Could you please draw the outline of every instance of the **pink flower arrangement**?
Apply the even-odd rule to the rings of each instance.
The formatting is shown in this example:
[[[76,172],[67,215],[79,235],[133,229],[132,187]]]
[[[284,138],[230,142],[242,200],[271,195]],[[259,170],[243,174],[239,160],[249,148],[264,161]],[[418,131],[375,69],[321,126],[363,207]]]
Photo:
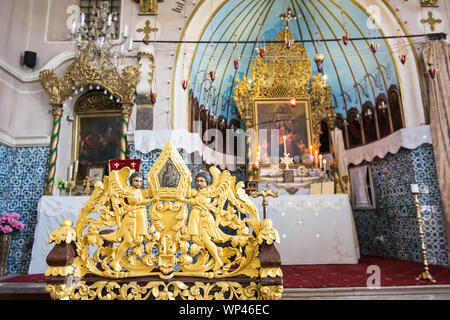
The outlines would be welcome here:
[[[17,220],[21,217],[18,213],[14,213],[8,214],[8,213],[3,215],[0,219],[0,234],[7,234],[12,232],[15,233],[24,229],[24,224]]]

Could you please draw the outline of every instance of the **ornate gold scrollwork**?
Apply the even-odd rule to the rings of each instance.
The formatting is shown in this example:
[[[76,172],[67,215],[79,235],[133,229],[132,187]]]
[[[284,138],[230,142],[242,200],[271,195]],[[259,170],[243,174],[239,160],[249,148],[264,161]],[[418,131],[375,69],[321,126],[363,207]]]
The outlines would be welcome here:
[[[189,171],[173,144],[169,141],[147,176],[148,189],[137,189],[125,184],[130,172],[129,167],[114,171],[101,182],[97,182],[91,197],[82,210],[76,225],[77,247],[78,256],[73,264],[82,276],[90,274],[111,278],[120,278],[157,275],[162,279],[169,279],[175,276],[193,276],[207,278],[224,278],[242,275],[257,279],[260,275],[259,246],[263,241],[279,241],[279,237],[270,220],[266,219],[261,226],[257,210],[254,204],[245,192],[242,182],[236,183],[235,178],[228,172],[211,167],[212,184],[199,190],[190,188],[192,179]],[[148,211],[152,226],[148,227],[146,205],[151,204]],[[226,233],[221,229],[225,226],[229,228],[230,232]],[[113,231],[106,234],[100,232],[106,229]],[[219,243],[227,243],[223,246],[218,246]]]
[[[171,300],[179,299],[184,300],[231,300],[235,299],[244,300],[257,300],[262,298],[261,292],[268,298],[276,299],[282,297],[278,287],[263,287],[261,291],[254,281],[246,285],[237,282],[227,281],[221,281],[213,283],[207,283],[197,282],[193,285],[189,285],[181,281],[173,281],[166,283],[162,281],[155,281],[149,282],[143,285],[135,281],[127,283],[120,283],[113,281],[99,281],[92,284],[87,284],[84,280],[75,285],[68,288],[66,285],[48,285],[45,290],[50,293],[53,299],[69,298],[71,300],[92,300],[96,299],[103,300]]]
[[[258,56],[253,63],[252,70],[252,79],[251,84],[244,75],[242,80],[236,79],[237,84],[234,91],[234,97],[238,110],[246,128],[256,128],[255,101],[266,99],[288,100],[293,97],[309,100],[311,105],[312,143],[318,148],[320,144],[321,127],[319,122],[323,119],[331,120],[335,118],[334,108],[332,104],[332,93],[330,85],[325,82],[321,73],[312,76],[311,62],[303,45],[293,42],[288,50],[285,41],[293,41],[293,37],[290,31],[284,30],[279,32],[274,42],[264,47],[264,57]]]
[[[139,78],[139,72],[137,68],[133,66],[128,66],[123,69],[122,74],[119,73],[111,62],[106,60],[102,65],[97,66],[96,63],[86,50],[79,55],[67,68],[59,80],[53,70],[43,70],[40,74],[40,82],[48,94],[50,104],[55,105],[61,105],[73,94],[75,90],[81,87],[92,84],[101,86],[106,89],[113,95],[119,98],[122,104],[131,104]]]

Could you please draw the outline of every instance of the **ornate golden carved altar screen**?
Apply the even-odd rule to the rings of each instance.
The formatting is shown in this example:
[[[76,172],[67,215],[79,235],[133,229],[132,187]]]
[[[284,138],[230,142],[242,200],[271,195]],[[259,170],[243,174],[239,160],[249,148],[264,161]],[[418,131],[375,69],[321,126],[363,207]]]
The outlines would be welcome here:
[[[318,73],[313,76],[311,62],[303,45],[294,42],[291,32],[286,29],[280,32],[273,42],[259,49],[260,54],[252,64],[252,80],[245,78],[236,80],[238,83],[234,92],[234,98],[240,115],[244,122],[246,129],[252,128],[257,129],[269,125],[263,122],[272,112],[272,126],[282,123],[279,127],[289,130],[289,122],[295,123],[294,134],[295,138],[300,140],[294,142],[301,144],[296,148],[301,149],[303,143],[308,148],[319,149],[320,145],[321,125],[322,120],[333,122],[335,117],[334,107],[332,105],[332,93],[330,85],[325,80],[323,74]],[[281,113],[276,110],[276,104],[273,105],[272,110],[264,110],[268,114],[261,113],[261,102],[274,101],[278,104],[288,104],[293,97],[299,102],[288,112],[284,119],[293,119],[288,121],[278,121],[283,119]],[[256,145],[252,144],[250,152],[256,152]],[[289,41],[289,46],[285,44]],[[281,118],[273,120],[277,117]]]
[[[280,299],[282,291],[282,277],[280,256],[274,246],[274,242],[279,242],[279,236],[270,219],[260,220],[256,207],[243,188],[243,182],[236,183],[235,178],[227,171],[222,172],[214,166],[210,168],[212,183],[208,186],[201,186],[197,180],[197,189],[191,189],[192,178],[190,172],[170,140],[147,175],[148,188],[141,189],[142,177],[138,173],[130,175],[130,168],[126,167],[113,171],[100,182],[96,183],[94,192],[81,211],[74,229],[70,220],[64,220],[59,228],[53,231],[48,241],[57,243],[46,259],[50,267],[46,273],[48,284],[46,288],[53,298],[88,299]],[[164,176],[169,169],[174,180],[168,182]],[[231,231],[223,231],[225,226]]]

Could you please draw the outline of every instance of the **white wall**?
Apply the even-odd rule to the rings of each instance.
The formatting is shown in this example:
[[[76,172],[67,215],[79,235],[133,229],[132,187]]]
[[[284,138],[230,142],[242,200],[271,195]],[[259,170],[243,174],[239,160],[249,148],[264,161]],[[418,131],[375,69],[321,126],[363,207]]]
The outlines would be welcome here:
[[[68,34],[67,22],[71,17],[71,13],[63,9],[79,0],[3,0],[0,12],[0,40],[3,44],[0,49],[0,142],[15,146],[26,145],[49,145],[52,122],[46,93],[38,82],[39,70],[46,68],[52,68],[60,75],[73,56],[70,45],[67,41],[55,40],[65,27]],[[183,90],[180,83],[189,67],[196,44],[163,43],[155,45],[155,74],[158,97],[154,111],[154,130],[187,128],[187,104],[188,92]],[[157,16],[144,16],[138,14],[138,4],[131,0],[122,0],[122,24],[127,23],[134,39],[142,39],[143,34],[135,31],[148,20],[159,28],[156,36],[156,40],[199,40],[211,13],[215,11],[222,1],[197,0],[195,7],[192,0],[187,0],[182,13],[177,13],[172,9],[176,6],[171,0],[159,4],[160,8]],[[419,22],[431,10],[436,17],[440,17],[443,21],[434,32],[449,32],[448,22],[450,5],[447,1],[439,1],[440,8],[420,8],[419,1],[389,0],[358,0],[362,7],[376,5],[381,8],[381,24],[385,35],[395,35],[401,26],[392,12],[398,15],[400,21],[410,34],[424,33],[424,25]],[[420,125],[425,121],[423,101],[426,96],[426,82],[421,86],[419,81],[423,71],[418,73],[423,44],[416,39],[411,42],[418,48],[417,61],[413,50],[409,49],[408,65],[403,66],[395,59],[400,76],[408,126]],[[21,56],[26,49],[34,51],[38,53],[37,67],[33,70],[21,65]],[[130,132],[134,129],[135,119],[131,119]],[[396,40],[389,40],[390,44],[396,48]],[[187,54],[183,70],[183,53]],[[58,15],[54,10],[60,10]]]

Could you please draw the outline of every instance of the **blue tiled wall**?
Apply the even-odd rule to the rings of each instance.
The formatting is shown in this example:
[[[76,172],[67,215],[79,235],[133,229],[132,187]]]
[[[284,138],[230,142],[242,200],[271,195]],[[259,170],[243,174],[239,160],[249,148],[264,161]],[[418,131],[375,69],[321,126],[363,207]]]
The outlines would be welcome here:
[[[444,265],[450,265],[447,252],[446,239],[439,186],[434,158],[433,147],[428,143],[414,150],[401,149],[396,155],[389,154],[383,159],[376,158],[370,165],[372,169],[372,175],[376,201],[376,210],[354,210],[355,222],[360,246],[361,254],[421,262],[423,261],[417,216],[413,197],[410,191],[410,185],[415,183],[419,184],[420,192],[419,199],[428,260],[429,264]]]
[[[25,227],[19,234],[13,237],[8,260],[8,273],[27,273],[31,257],[31,253],[34,237],[34,232],[37,220],[37,209],[38,201],[45,191],[49,151],[49,147],[26,147],[14,148],[0,144],[0,214],[16,212],[20,214],[20,221],[24,223]]]

